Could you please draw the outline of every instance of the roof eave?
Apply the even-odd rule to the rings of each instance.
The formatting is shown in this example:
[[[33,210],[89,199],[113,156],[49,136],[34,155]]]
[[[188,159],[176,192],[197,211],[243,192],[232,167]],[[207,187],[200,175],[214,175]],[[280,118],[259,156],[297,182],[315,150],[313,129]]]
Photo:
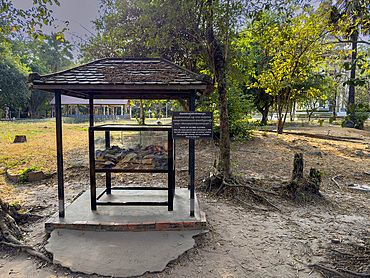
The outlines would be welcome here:
[[[63,90],[80,92],[85,93],[87,92],[102,91],[108,90],[117,92],[118,91],[131,91],[135,90],[142,91],[146,91],[150,94],[151,91],[173,91],[175,92],[181,90],[181,91],[188,90],[204,90],[207,88],[207,84],[187,85],[178,84],[174,85],[150,85],[146,84],[140,85],[114,85],[110,84],[104,85],[80,84],[82,85],[64,84],[33,84],[32,89],[53,92],[56,90]]]

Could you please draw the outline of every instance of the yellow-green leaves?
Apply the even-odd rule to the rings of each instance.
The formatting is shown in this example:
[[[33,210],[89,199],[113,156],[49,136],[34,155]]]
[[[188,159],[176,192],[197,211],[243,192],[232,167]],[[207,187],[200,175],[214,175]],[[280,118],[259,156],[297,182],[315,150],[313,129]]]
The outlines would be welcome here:
[[[268,50],[270,58],[269,68],[263,71],[258,80],[260,86],[273,95],[277,95],[282,92],[288,87],[292,88],[298,84],[302,84],[307,78],[309,72],[319,67],[324,58],[324,54],[330,46],[322,44],[325,39],[325,24],[319,14],[315,14],[312,10],[307,8],[303,12],[288,20],[276,24],[280,25],[267,28],[266,34],[262,39],[261,44],[264,49]],[[298,94],[301,90],[290,90],[289,92],[293,94]]]

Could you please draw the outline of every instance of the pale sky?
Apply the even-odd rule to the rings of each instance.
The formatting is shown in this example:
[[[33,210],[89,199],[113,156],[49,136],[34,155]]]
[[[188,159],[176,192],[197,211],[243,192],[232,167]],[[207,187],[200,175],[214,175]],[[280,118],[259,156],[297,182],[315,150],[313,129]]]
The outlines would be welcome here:
[[[50,7],[53,11],[52,15],[57,20],[53,23],[57,25],[64,21],[69,21],[68,29],[65,33],[66,39],[72,42],[82,42],[79,38],[86,39],[91,36],[96,33],[91,22],[91,21],[96,19],[98,16],[99,0],[59,0],[60,6],[55,5],[55,4]],[[13,0],[13,3],[16,8],[20,8],[27,9],[31,7],[33,0]],[[48,28],[44,29],[46,33],[55,32],[55,29]],[[59,31],[64,27],[62,27],[56,30]]]

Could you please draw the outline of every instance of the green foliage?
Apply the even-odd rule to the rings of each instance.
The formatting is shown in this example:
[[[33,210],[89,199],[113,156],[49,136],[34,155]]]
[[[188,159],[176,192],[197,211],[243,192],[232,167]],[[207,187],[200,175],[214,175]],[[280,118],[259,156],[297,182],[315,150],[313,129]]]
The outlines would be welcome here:
[[[365,108],[367,107],[362,104],[355,105],[353,105],[348,109],[351,111],[356,111],[353,124],[353,127],[359,129],[363,129],[364,127],[364,123],[368,120],[369,116],[369,113],[365,112],[367,109]],[[350,117],[348,116],[344,118],[344,119],[342,122],[342,127],[346,126],[347,122],[350,121]]]
[[[103,14],[94,22],[98,35],[81,46],[83,60],[88,61],[99,58],[108,57],[161,57],[167,59],[196,72],[204,70],[213,71],[212,64],[208,57],[210,48],[207,44],[206,29],[210,22],[207,18],[210,7],[208,1],[198,0],[179,1],[175,0],[155,0],[151,1],[143,0],[132,1],[128,0],[101,0]],[[240,1],[211,1],[214,14],[212,23],[217,30],[215,34],[217,40],[224,43],[235,34],[236,26],[240,21],[243,8]]]
[[[82,131],[88,131],[88,128],[79,126],[74,126],[72,127],[68,127],[68,129]]]
[[[20,176],[20,177],[18,181],[20,183],[24,183],[28,182],[28,174],[31,173],[41,170],[35,165],[32,166],[23,170],[19,172]]]
[[[239,86],[242,90],[244,95],[251,101],[252,107],[257,109],[262,115],[261,125],[266,125],[268,113],[270,108],[273,104],[273,97],[267,93],[265,89],[259,86],[250,86],[250,84],[258,83],[258,79],[262,72],[269,68],[270,57],[261,45],[261,41],[265,34],[268,28],[272,26],[276,23],[277,17],[275,14],[266,12],[260,12],[253,21],[249,22],[246,27],[235,40],[231,42],[231,47],[233,55],[232,60],[233,67],[230,71],[230,75],[233,82]],[[234,70],[238,68],[238,72]]]
[[[30,71],[37,72],[41,74],[46,74],[71,67],[74,64],[70,61],[73,58],[69,42],[59,38],[57,34],[52,34],[45,37],[44,42],[36,41],[24,41],[21,37],[15,40],[8,40],[0,43],[0,52],[2,59],[0,59],[0,70],[2,74],[0,76],[0,107],[4,107],[6,103],[12,111],[18,111],[27,112],[33,117],[39,117],[42,110],[46,111],[51,109],[49,103],[52,98],[52,94],[45,92],[29,90],[26,84],[28,75]]]
[[[19,57],[13,55],[9,44],[5,42],[0,42],[0,47],[0,107],[4,107],[6,105],[12,110],[17,110],[20,108],[24,107],[27,102],[28,97],[30,96],[30,92],[26,83],[28,72],[28,68],[20,62]]]
[[[370,0],[345,0],[343,1],[338,1],[334,4],[331,2],[324,2],[323,7],[327,6],[330,11],[330,23],[328,28],[333,34],[332,38],[335,38],[335,43],[345,44],[350,43],[351,45],[351,50],[346,54],[350,57],[350,61],[346,61],[343,66],[345,70],[351,71],[348,80],[343,83],[349,86],[348,102],[348,107],[355,105],[356,86],[364,86],[366,83],[366,79],[361,76],[359,78],[357,70],[361,69],[360,76],[364,73],[369,65],[368,61],[363,65],[360,58],[358,45],[367,42],[361,39],[361,35],[366,35],[370,34]],[[351,127],[355,127],[356,123],[362,119],[355,119],[355,111],[349,111],[348,109],[349,118],[346,119],[346,126]]]
[[[365,112],[356,112],[355,117],[355,128],[363,129],[364,125],[364,123],[368,120],[369,116],[369,114]]]
[[[305,7],[300,13],[294,5],[283,14],[279,15],[279,20],[276,21],[274,25],[268,25],[263,30],[259,38],[261,47],[265,55],[269,57],[268,66],[262,70],[253,86],[256,88],[263,88],[268,93],[274,97],[277,108],[278,116],[278,132],[282,132],[287,114],[290,107],[295,98],[303,92],[302,84],[309,78],[309,74],[320,67],[320,65],[329,46],[324,44],[326,37],[325,21],[323,21],[320,13],[314,12],[311,8]]]
[[[247,118],[246,116],[242,118],[234,121],[231,121],[230,126],[230,135],[235,139],[240,139],[238,138],[246,139],[250,140],[256,127],[254,123],[249,121],[248,116]]]
[[[231,136],[233,137],[250,138],[252,131],[255,127],[255,125],[251,124],[247,116],[250,112],[252,108],[252,104],[250,99],[244,93],[239,87],[229,86],[231,87],[228,91],[227,95],[227,99],[229,115],[229,131]],[[205,98],[200,102],[197,103],[197,110],[205,111],[209,111],[213,112],[214,116],[214,134],[217,139],[220,135],[219,116],[218,106],[217,103],[218,101],[216,92],[214,92],[209,98]]]
[[[49,7],[54,4],[59,6],[60,4],[58,0],[32,0],[33,4],[31,8],[27,9],[21,9],[14,7],[12,0],[2,0],[0,7],[1,18],[0,29],[0,39],[2,39],[8,35],[12,35],[18,31],[26,32],[28,35],[34,39],[43,39],[44,35],[41,29],[44,26],[53,26],[54,19],[52,16],[52,11]],[[65,27],[59,34],[59,36],[63,37],[63,33],[66,29]],[[68,21],[63,23],[68,25]]]

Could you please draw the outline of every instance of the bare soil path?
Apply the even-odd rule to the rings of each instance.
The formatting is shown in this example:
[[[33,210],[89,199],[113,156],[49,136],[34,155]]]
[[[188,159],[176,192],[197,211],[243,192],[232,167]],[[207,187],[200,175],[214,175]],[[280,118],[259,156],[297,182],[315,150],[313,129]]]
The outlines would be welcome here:
[[[341,268],[360,273],[370,273],[368,252],[370,248],[370,193],[352,190],[352,186],[370,186],[370,130],[361,131],[341,128],[337,126],[306,126],[287,128],[292,132],[301,132],[346,137],[356,137],[362,140],[341,141],[290,134],[279,135],[263,131],[256,131],[251,141],[233,141],[232,158],[236,177],[249,182],[251,186],[270,191],[276,186],[289,179],[292,169],[294,152],[303,152],[306,174],[312,166],[324,173],[320,191],[326,199],[316,203],[296,204],[279,196],[263,195],[282,211],[264,211],[249,208],[229,195],[214,197],[214,192],[197,192],[202,209],[206,212],[210,227],[210,232],[197,238],[198,246],[168,265],[164,272],[146,275],[143,277],[335,277],[321,269],[314,269],[308,265],[318,264],[331,268]],[[36,222],[22,225],[24,242],[42,251],[45,243],[44,222],[51,215],[57,211],[57,178],[37,182],[22,184],[11,183],[3,174],[0,181],[0,192],[3,199],[9,202],[18,201],[26,211],[41,214],[44,218]],[[70,201],[89,186],[86,140],[83,127],[67,126],[65,131],[66,137],[65,176],[66,200]],[[79,274],[28,256],[24,253],[0,245],[0,277],[97,277],[99,276]],[[196,168],[197,187],[208,174],[219,151],[212,141],[196,143]],[[186,185],[187,146],[186,142],[179,142],[177,148],[177,183]],[[11,158],[5,159],[18,151],[12,149],[13,145],[6,139],[0,140],[0,167],[4,168],[11,162]],[[139,183],[150,182],[147,175],[117,175],[112,179],[116,182]],[[247,204],[267,210],[271,208],[256,201],[246,194],[240,194]],[[356,254],[357,262],[345,260],[338,252]],[[55,144],[47,133],[39,133],[46,140],[45,145]],[[53,171],[54,156],[43,166]],[[43,151],[41,142],[38,150],[32,150],[32,155],[36,156]],[[79,144],[73,144],[73,139],[68,136],[79,136]],[[28,145],[17,145],[18,148],[29,148],[33,143],[30,139]],[[44,161],[42,155],[31,159],[33,161]],[[35,135],[34,142],[43,139]],[[53,128],[45,123],[45,130]],[[53,153],[53,149],[48,147],[47,152]],[[162,177],[154,176],[161,182]],[[361,262],[361,256],[367,260]],[[20,151],[19,156],[26,156]],[[357,249],[350,248],[357,245]]]

